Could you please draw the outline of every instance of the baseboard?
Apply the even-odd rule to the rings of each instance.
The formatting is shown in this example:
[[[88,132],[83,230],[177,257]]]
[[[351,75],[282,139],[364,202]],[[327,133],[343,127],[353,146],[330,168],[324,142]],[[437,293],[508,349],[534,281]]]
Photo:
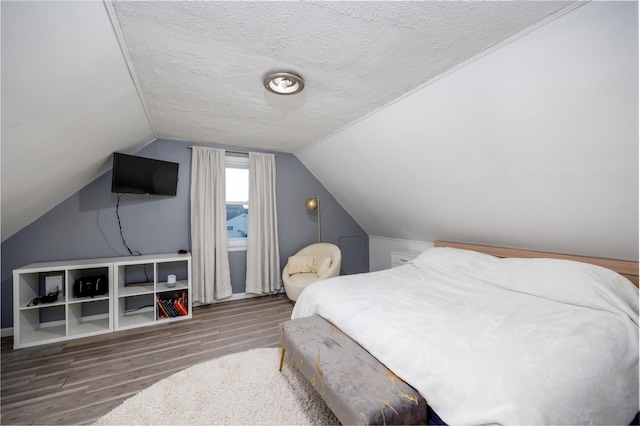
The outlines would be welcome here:
[[[217,300],[213,302],[216,303],[231,301],[246,299],[264,296],[262,295],[254,294],[250,293],[246,293],[242,292],[244,293],[236,293],[234,294],[230,297],[223,300]]]
[[[266,296],[270,294],[263,294],[259,295],[259,294],[248,293],[242,292],[244,293],[235,293],[231,296],[227,298],[220,300],[216,300],[211,303],[213,304],[222,303],[232,301],[246,299],[261,297]],[[284,292],[284,287],[281,287],[276,293],[272,293],[272,295],[282,293]],[[198,306],[196,303],[194,306]]]
[[[0,337],[7,337],[12,336],[14,335],[14,331],[13,327],[9,327],[7,328],[2,328],[0,331]]]

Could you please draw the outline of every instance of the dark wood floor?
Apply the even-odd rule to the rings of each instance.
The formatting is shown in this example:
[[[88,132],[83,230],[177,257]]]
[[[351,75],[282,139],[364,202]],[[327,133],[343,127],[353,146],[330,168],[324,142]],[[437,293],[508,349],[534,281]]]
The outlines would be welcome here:
[[[12,337],[2,338],[1,371],[1,424],[90,424],[128,398],[158,381],[192,365],[228,354],[263,347],[278,347],[278,323],[290,319],[293,304],[283,295],[277,295],[229,302],[194,308],[193,319],[65,342],[14,350]]]

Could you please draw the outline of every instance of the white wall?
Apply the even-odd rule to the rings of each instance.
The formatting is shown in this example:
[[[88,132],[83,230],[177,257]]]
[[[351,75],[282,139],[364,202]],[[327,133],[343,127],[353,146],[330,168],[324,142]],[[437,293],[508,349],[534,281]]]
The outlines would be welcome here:
[[[446,240],[634,260],[638,258],[638,2],[590,2],[469,64],[296,155],[315,174],[369,235],[403,240],[422,241]]]

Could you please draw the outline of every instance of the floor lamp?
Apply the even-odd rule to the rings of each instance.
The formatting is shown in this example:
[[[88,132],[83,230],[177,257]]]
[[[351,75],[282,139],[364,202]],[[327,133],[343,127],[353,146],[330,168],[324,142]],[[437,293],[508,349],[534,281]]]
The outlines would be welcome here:
[[[321,231],[320,208],[320,202],[319,197],[311,197],[306,200],[305,205],[307,209],[313,211],[313,210],[317,210],[317,216],[318,236],[318,242],[321,242]]]

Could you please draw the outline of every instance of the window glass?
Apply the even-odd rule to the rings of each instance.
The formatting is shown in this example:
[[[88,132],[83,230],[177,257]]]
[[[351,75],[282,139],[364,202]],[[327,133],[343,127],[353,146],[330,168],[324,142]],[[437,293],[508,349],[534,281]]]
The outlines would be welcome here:
[[[248,158],[232,157],[227,157],[226,172],[226,198],[227,220],[227,233],[230,247],[246,247],[246,242],[248,225],[249,203],[249,168]]]
[[[227,203],[237,203],[248,202],[249,170],[229,167],[226,167],[226,197]]]

